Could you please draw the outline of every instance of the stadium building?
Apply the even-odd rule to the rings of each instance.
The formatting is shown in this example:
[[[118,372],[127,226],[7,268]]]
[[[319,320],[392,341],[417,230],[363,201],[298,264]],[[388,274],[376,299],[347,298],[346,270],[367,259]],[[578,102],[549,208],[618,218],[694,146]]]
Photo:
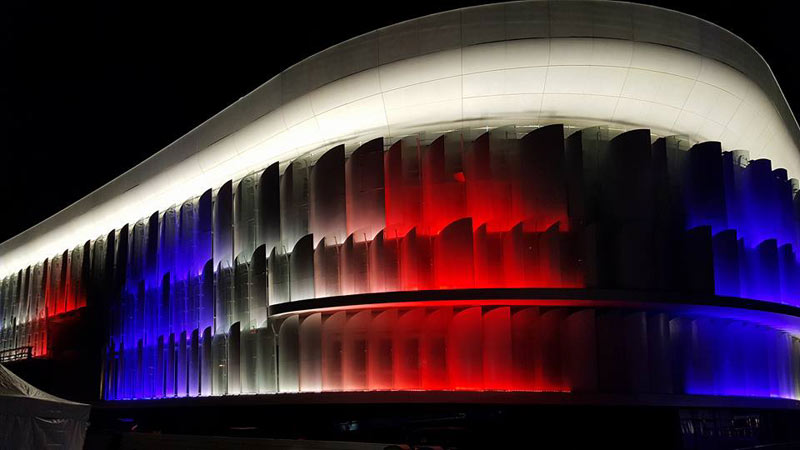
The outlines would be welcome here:
[[[743,40],[712,23],[674,11],[638,4],[586,1],[525,1],[460,9],[400,23],[343,42],[294,65],[142,163],[57,214],[0,245],[0,345],[3,360],[55,390],[125,411],[215,406],[353,402],[540,404],[631,404],[796,410],[800,396],[800,182],[800,129],[767,63]]]

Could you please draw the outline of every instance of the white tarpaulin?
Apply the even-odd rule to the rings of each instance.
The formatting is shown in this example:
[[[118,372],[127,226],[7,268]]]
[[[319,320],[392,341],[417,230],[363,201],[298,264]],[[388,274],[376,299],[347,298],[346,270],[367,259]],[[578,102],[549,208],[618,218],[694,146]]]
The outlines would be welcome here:
[[[90,405],[68,401],[44,392],[32,386],[0,364],[0,449],[82,449],[89,418]]]

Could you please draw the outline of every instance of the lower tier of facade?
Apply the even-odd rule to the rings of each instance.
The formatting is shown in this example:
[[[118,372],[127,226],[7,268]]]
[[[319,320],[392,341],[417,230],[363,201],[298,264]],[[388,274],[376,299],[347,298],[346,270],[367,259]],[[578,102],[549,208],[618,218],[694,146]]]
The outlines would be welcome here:
[[[155,346],[109,347],[104,366],[104,399],[111,400],[309,392],[404,391],[481,391],[611,393],[711,395],[800,399],[800,341],[785,329],[794,328],[795,319],[779,313],[710,306],[583,300],[508,300],[488,299],[388,302],[383,304],[325,307],[276,315],[266,327],[243,330],[233,325],[228,333],[212,335],[210,329],[160,337]]]

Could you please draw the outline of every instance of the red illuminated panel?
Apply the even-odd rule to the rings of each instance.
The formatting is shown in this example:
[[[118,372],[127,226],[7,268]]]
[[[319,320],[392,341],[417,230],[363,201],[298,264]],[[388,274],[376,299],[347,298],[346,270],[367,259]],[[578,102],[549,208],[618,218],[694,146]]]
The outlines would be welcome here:
[[[450,388],[460,390],[478,390],[483,388],[483,358],[482,335],[482,320],[480,307],[471,307],[455,313],[449,326],[447,341],[447,365]]]
[[[45,297],[46,313],[48,317],[54,315],[56,310],[55,306],[56,302],[57,290],[55,286],[55,279],[57,275],[54,273],[56,270],[56,264],[55,262],[57,258],[47,259],[43,263],[46,268],[45,285],[44,293]]]
[[[71,251],[65,251],[61,254],[44,262],[46,273],[43,279],[46,314],[49,318],[86,306],[85,278],[88,270],[88,258],[84,257],[85,249],[81,246]]]
[[[59,272],[57,290],[57,295],[54,300],[55,301],[54,310],[56,314],[60,314],[66,312],[66,303],[68,294],[69,282],[68,275],[69,277],[69,252],[65,250],[60,259],[61,264],[58,268]]]
[[[372,311],[362,311],[348,317],[344,329],[342,349],[342,368],[343,388],[346,390],[365,390],[368,386],[368,363],[367,359],[369,338],[368,335],[369,326],[372,320]]]
[[[541,238],[542,233],[534,231],[527,227],[525,223],[520,223],[509,232],[505,234],[504,245],[504,262],[505,286],[510,287],[539,286],[549,286],[549,273],[541,272],[542,261],[546,258]]]
[[[464,167],[463,178],[466,185],[466,208],[476,227],[488,224],[490,231],[506,231],[513,220],[511,216],[511,188],[508,158],[515,156],[504,147],[505,140],[490,139],[490,133],[486,132],[468,146],[464,153]],[[492,135],[500,135],[501,131],[493,131]],[[490,152],[490,143],[494,145]]]
[[[511,324],[512,344],[511,348],[512,362],[512,385],[515,390],[535,390],[541,387],[541,380],[542,340],[539,335],[539,328],[540,318],[539,309],[535,307],[529,307],[516,310],[511,316]],[[497,319],[493,318],[496,324]]]
[[[419,234],[416,228],[410,231],[401,239],[400,250],[400,277],[401,281],[400,286],[401,290],[421,290],[434,288],[434,276],[433,257],[432,253],[433,247],[432,239],[429,235]]]
[[[476,288],[503,287],[507,285],[506,280],[506,274],[504,270],[504,248],[503,246],[505,233],[499,232],[488,232],[485,224],[476,229],[474,235],[473,249],[474,265],[474,282]]]
[[[596,390],[598,376],[594,309],[572,310],[558,307],[542,310],[535,306],[483,305],[478,302],[470,306],[448,306],[431,302],[409,308],[393,306],[360,310],[312,313],[301,319],[299,333],[301,391],[420,390],[490,390],[553,391]],[[290,336],[282,333],[283,343],[294,349]]]
[[[385,190],[385,216],[387,225],[408,224],[412,226],[421,222],[421,189],[418,147],[416,139],[404,139],[393,144],[384,156]]]
[[[403,390],[419,389],[422,387],[421,378],[422,368],[421,348],[423,340],[423,332],[426,312],[424,308],[418,308],[400,312],[394,332],[393,348],[394,362],[394,389]]]
[[[389,390],[393,388],[393,353],[394,349],[393,340],[394,330],[398,328],[398,316],[396,308],[377,313],[368,325],[367,375],[368,388],[372,390]]]
[[[434,239],[434,264],[435,276],[434,287],[438,289],[468,288],[474,286],[473,265],[473,243],[472,220],[467,218],[454,222],[442,230]]]
[[[368,257],[369,287],[370,292],[376,292],[395,291],[400,289],[400,247],[401,239],[387,234],[386,230],[383,230],[376,235],[374,240],[369,243]]]
[[[493,390],[513,390],[513,366],[514,354],[512,344],[512,331],[511,308],[507,307],[499,307],[486,311],[483,316],[482,338],[483,376],[483,388]]]
[[[59,313],[68,311],[74,309],[74,290],[73,283],[74,285],[73,276],[74,271],[73,264],[73,253],[66,251],[64,253],[64,259],[65,263],[62,271],[63,277],[62,281],[63,285],[62,295],[58,303],[58,311]]]
[[[567,314],[563,309],[556,309],[545,312],[539,317],[536,340],[541,345],[536,350],[541,352],[540,363],[536,368],[535,380],[534,384],[536,389],[541,390],[553,391],[570,390],[562,373],[561,360],[562,349],[561,344],[561,335],[558,328]]]
[[[420,355],[421,388],[428,390],[438,390],[447,389],[451,386],[448,375],[446,354],[448,329],[453,314],[451,308],[438,308],[427,311],[421,332]]]
[[[580,241],[567,232],[568,224],[564,155],[563,126],[549,126],[538,129],[517,140],[515,128],[501,128],[485,133],[473,141],[457,132],[441,136],[429,145],[418,146],[417,141],[405,140],[395,143],[384,156],[386,224],[390,224],[371,245],[370,253],[377,264],[370,264],[370,291],[465,288],[476,287],[578,287],[583,285],[579,264]],[[386,287],[385,269],[380,258],[394,247],[387,247],[389,235],[400,238],[399,285]],[[473,235],[469,237],[465,221],[469,222]]]
[[[421,150],[422,208],[422,222],[417,231],[421,234],[435,234],[454,221],[469,216],[466,206],[466,200],[465,185],[462,170],[462,145],[461,135],[443,135]]]

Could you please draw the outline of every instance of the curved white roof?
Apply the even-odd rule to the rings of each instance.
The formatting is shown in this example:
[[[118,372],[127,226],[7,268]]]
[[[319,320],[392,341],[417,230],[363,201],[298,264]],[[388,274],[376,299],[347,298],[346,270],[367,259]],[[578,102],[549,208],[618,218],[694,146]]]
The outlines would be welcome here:
[[[657,135],[683,134],[696,141],[719,140],[725,149],[749,149],[753,158],[768,158],[794,176],[800,175],[800,130],[767,64],[749,45],[729,32],[698,18],[654,7],[624,3],[585,1],[527,1],[462,9],[411,20],[354,38],[296,64],[131,170],[62,211],[0,245],[0,275],[4,275],[186,199],[268,165],[343,142],[365,141],[380,136],[395,138],[420,130],[437,131],[471,126],[536,125],[558,122],[579,126],[611,124],[622,129],[649,128]]]

